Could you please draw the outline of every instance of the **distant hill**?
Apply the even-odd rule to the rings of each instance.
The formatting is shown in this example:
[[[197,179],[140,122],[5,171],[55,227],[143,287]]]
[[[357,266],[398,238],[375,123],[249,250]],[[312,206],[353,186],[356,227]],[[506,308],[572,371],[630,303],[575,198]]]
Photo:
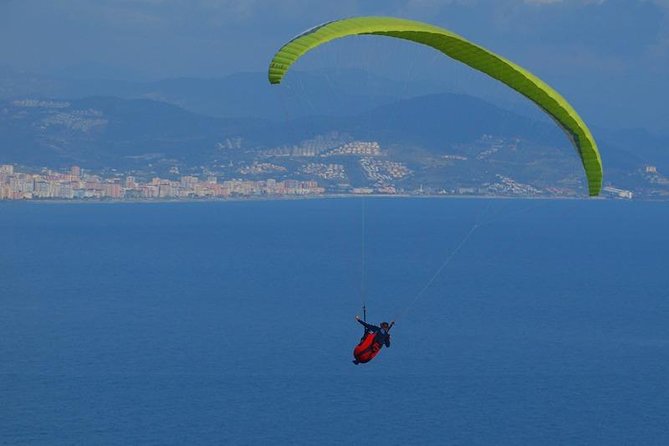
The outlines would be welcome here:
[[[80,99],[93,96],[107,96],[125,99],[149,99],[176,105],[193,112],[220,117],[250,117],[283,120],[312,115],[346,116],[371,110],[382,104],[389,104],[403,98],[444,90],[443,86],[424,82],[408,83],[395,81],[351,70],[334,73],[300,73],[287,77],[281,87],[269,85],[266,73],[239,73],[221,78],[204,79],[186,78],[169,79],[147,82],[132,82],[119,80],[58,78],[16,72],[7,68],[0,68],[0,99],[14,99],[28,96],[46,99],[61,98]]]
[[[128,100],[110,97],[95,97],[73,100],[18,99],[1,102],[0,131],[0,157],[8,161],[21,162],[76,161],[83,164],[122,164],[123,157],[157,153],[191,162],[200,162],[212,155],[216,145],[235,138],[244,140],[242,147],[248,150],[296,143],[319,134],[336,131],[350,134],[353,138],[378,140],[388,145],[410,144],[432,150],[446,150],[448,145],[473,141],[484,133],[568,146],[567,141],[555,127],[506,111],[479,99],[463,95],[439,94],[404,100],[382,106],[363,114],[341,117],[316,116],[275,121],[255,118],[224,118],[201,115],[164,102],[145,99]]]
[[[485,181],[498,174],[518,177],[527,182],[557,181],[579,173],[578,160],[567,138],[555,124],[514,113],[472,96],[445,93],[419,96],[378,105],[371,110],[343,115],[285,116],[281,119],[212,116],[193,112],[168,102],[150,99],[124,99],[116,97],[91,97],[76,99],[17,98],[0,101],[0,161],[35,166],[47,165],[55,167],[76,164],[93,169],[109,168],[123,170],[149,167],[159,173],[172,166],[228,166],[225,175],[235,175],[236,165],[249,164],[277,148],[299,146],[306,141],[332,134],[340,135],[342,140],[378,141],[393,158],[410,166],[413,171],[412,181],[439,182],[447,175],[455,179]],[[647,164],[655,165],[663,172],[669,172],[669,140],[641,130],[615,132],[597,129],[596,134],[605,164],[605,180],[625,187],[639,181],[638,172]],[[456,157],[467,158],[467,163],[444,161]],[[298,170],[301,163],[296,161],[289,168]],[[183,90],[184,98],[198,96]]]
[[[496,135],[510,137],[515,136],[532,141],[540,141],[544,144],[568,145],[567,141],[555,125],[535,120],[501,108],[481,99],[466,95],[450,94],[433,94],[399,101],[392,104],[381,106],[374,110],[363,114],[359,122],[362,131],[379,132],[390,142],[419,144],[431,148],[437,149],[447,144],[471,142],[483,134]]]
[[[6,162],[40,165],[63,165],[76,163],[93,168],[108,166],[123,168],[132,159],[174,158],[189,163],[197,163],[210,158],[218,143],[225,143],[227,138],[268,133],[272,127],[267,121],[247,118],[216,118],[192,113],[173,105],[151,100],[128,100],[106,97],[97,97],[77,100],[48,100],[26,99],[5,101],[0,104],[0,158]]]

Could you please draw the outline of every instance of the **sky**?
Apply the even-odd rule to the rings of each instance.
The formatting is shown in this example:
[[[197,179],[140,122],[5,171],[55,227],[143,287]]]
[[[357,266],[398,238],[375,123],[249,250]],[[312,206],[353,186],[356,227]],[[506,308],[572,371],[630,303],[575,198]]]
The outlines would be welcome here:
[[[669,81],[669,0],[340,0],[333,2],[298,0],[48,0],[0,0],[0,65],[35,73],[79,77],[101,77],[134,80],[150,80],[179,77],[215,78],[242,71],[265,71],[272,54],[288,39],[321,22],[358,15],[387,15],[422,20],[450,29],[513,60],[546,80],[598,124],[630,128],[642,127],[669,134]],[[395,71],[392,45],[371,47],[347,42],[336,56],[319,55],[299,68],[323,68],[342,62],[341,51],[375,51],[389,54],[376,57],[378,74],[401,77],[407,72]],[[412,76],[438,81],[449,74],[449,70],[427,66],[413,70]],[[360,62],[364,57],[359,54],[345,60],[351,68],[370,69]],[[474,76],[469,88],[476,89],[480,83]],[[416,51],[417,57],[428,60],[427,52]],[[404,47],[398,46],[398,55],[409,54]]]

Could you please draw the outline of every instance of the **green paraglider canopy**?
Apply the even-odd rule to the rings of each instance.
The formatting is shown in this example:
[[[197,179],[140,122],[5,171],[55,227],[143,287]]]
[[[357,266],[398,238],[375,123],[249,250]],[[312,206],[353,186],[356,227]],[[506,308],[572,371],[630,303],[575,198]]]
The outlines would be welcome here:
[[[416,21],[387,17],[356,17],[326,23],[306,31],[283,46],[272,59],[269,69],[269,81],[273,84],[280,83],[290,66],[310,50],[324,43],[343,37],[358,35],[379,35],[403,39],[429,46],[449,56],[502,82],[531,100],[552,117],[568,136],[580,156],[588,181],[589,195],[594,196],[599,194],[602,184],[603,169],[596,142],[587,126],[574,109],[560,94],[536,76],[512,62],[443,28]]]

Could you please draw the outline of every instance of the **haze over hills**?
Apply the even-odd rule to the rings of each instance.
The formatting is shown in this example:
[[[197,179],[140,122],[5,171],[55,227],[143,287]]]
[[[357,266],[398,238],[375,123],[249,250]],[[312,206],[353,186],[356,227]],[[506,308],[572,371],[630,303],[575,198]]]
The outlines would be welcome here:
[[[300,76],[301,91],[295,85],[269,86],[263,74],[240,74],[217,80],[179,79],[148,83],[60,80],[20,76],[6,70],[0,73],[0,132],[0,160],[5,163],[57,167],[77,164],[89,169],[109,169],[138,172],[147,175],[164,174],[176,165],[183,171],[199,172],[203,167],[224,177],[245,176],[259,179],[269,173],[243,167],[267,161],[286,169],[283,175],[308,177],[303,167],[314,162],[341,164],[348,176],[336,180],[364,187],[371,180],[358,163],[360,157],[332,156],[327,152],[354,141],[377,142],[388,162],[402,163],[411,173],[396,179],[394,186],[412,188],[423,183],[438,188],[447,185],[474,185],[491,182],[500,175],[543,187],[562,184],[582,185],[579,163],[567,138],[556,125],[537,112],[518,113],[469,95],[446,93],[411,95],[434,87],[418,84],[402,90],[396,82],[375,78],[373,92],[360,86],[346,90],[352,79],[325,79],[319,73]],[[641,131],[612,131],[597,129],[596,134],[603,155],[608,183],[631,188],[648,181],[639,172],[646,165],[656,165],[660,172],[669,172],[669,139]]]
[[[290,118],[314,115],[345,116],[370,110],[380,105],[391,103],[399,99],[445,91],[444,87],[432,82],[401,82],[352,70],[347,70],[332,74],[303,72],[287,78],[281,87],[269,85],[266,73],[238,73],[226,77],[209,79],[181,78],[142,82],[90,78],[82,79],[47,76],[30,73],[23,73],[0,67],[0,99],[10,99],[27,97],[80,99],[92,96],[108,96],[126,99],[149,99],[174,104],[196,113],[222,117],[256,117],[283,120]]]
[[[159,153],[193,163],[212,155],[217,144],[229,139],[241,139],[240,148],[251,151],[292,144],[330,132],[346,133],[353,139],[377,140],[386,145],[412,145],[438,152],[447,152],[449,145],[471,142],[485,134],[519,138],[567,147],[568,143],[557,127],[512,113],[469,95],[438,94],[397,101],[358,115],[333,117],[327,116],[300,117],[283,121],[255,118],[221,118],[194,113],[168,103],[146,99],[124,99],[109,97],[95,97],[73,100],[16,99],[3,101],[0,140],[4,158],[11,154],[13,162],[25,163],[39,160],[41,156],[54,160],[70,161],[77,160],[82,163],[116,163],[122,167],[122,157]],[[19,146],[20,150],[10,149]]]

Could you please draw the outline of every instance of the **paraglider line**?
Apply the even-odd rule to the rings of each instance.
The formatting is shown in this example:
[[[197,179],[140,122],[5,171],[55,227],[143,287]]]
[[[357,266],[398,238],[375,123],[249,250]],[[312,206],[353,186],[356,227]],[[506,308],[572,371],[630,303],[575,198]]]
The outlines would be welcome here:
[[[363,312],[364,319],[362,320],[366,321],[366,301],[365,296],[366,262],[365,254],[366,248],[365,244],[366,232],[365,209],[365,200],[362,196],[361,207],[361,261],[360,284],[360,295]]]
[[[401,317],[407,314],[409,310],[422,296],[430,287],[452,260],[464,246],[474,233],[481,225],[477,223],[473,226],[451,253],[448,256],[421,290],[417,293],[413,299],[395,320],[397,320]]]

